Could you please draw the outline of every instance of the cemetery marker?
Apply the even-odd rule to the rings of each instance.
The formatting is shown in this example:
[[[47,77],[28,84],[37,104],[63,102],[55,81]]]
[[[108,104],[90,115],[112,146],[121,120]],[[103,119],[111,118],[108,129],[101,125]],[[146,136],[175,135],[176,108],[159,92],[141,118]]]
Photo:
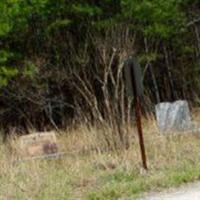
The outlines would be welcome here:
[[[142,164],[144,169],[147,170],[147,163],[145,147],[144,142],[142,126],[141,121],[141,98],[143,95],[143,91],[142,78],[141,69],[139,64],[135,58],[131,58],[131,59],[126,60],[125,65],[125,75],[127,87],[129,95],[132,94],[130,95],[134,96],[135,112],[136,121],[137,127],[138,132],[139,142],[141,153]]]
[[[32,157],[37,156],[47,155],[54,154],[58,152],[58,144],[55,133],[53,132],[42,132],[40,133],[35,133],[27,135],[21,136],[20,139],[20,148],[24,156]]]

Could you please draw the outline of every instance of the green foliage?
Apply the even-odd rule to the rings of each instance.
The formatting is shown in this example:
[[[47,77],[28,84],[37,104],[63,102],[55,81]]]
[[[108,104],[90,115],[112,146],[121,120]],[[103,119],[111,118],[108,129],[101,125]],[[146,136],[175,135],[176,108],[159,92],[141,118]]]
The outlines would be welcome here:
[[[158,37],[165,39],[167,39],[184,30],[185,16],[184,12],[180,9],[180,2],[175,0],[171,0],[167,1],[163,0],[148,0],[142,1],[132,0],[134,1],[128,0],[123,0],[122,3],[125,14],[126,17],[129,18],[138,24],[138,29],[142,32],[143,32],[145,36]]]
[[[67,27],[70,23],[71,21],[67,19],[62,19],[64,20],[57,20],[52,23],[48,26],[48,31],[55,30],[55,29]]]
[[[80,4],[72,4],[71,9],[72,9],[71,11],[77,15],[77,14],[79,15],[83,14],[81,15],[93,16],[97,15],[102,14],[102,13],[101,9],[93,5],[94,6],[87,4],[82,4],[78,3]]]
[[[70,1],[67,2],[63,1],[56,2],[51,0],[44,0],[40,1],[38,0],[30,1],[26,0],[22,1],[17,0],[13,1],[9,1],[9,7],[6,5],[5,0],[0,5],[0,9],[3,14],[0,18],[0,36],[7,34],[10,30],[17,31],[22,30],[24,31],[28,29],[28,26],[32,26],[31,23],[38,23],[43,24],[43,30],[46,26],[50,29],[61,27],[65,27],[71,24],[78,25],[77,22],[88,23],[97,24],[97,27],[103,27],[107,28],[111,22],[116,23],[124,20],[131,20],[135,24],[137,29],[147,36],[160,37],[164,39],[167,39],[184,30],[183,26],[186,18],[185,14],[181,9],[182,2],[174,0],[165,1],[163,0],[144,0],[146,1],[131,0],[111,1],[105,0],[100,3],[92,3],[88,0],[83,2],[84,1],[77,0],[72,2]]]
[[[26,62],[23,72],[23,75],[28,78],[32,78],[31,79],[35,77],[35,75],[39,74],[38,73],[38,71],[37,66],[33,65],[35,64],[31,62]]]
[[[147,53],[149,54],[145,53],[147,54],[143,54],[139,57],[139,61],[142,63],[149,63],[155,61],[159,58],[160,55],[156,53]]]
[[[11,79],[17,75],[18,74],[18,70],[17,69],[5,66],[0,66],[0,87],[5,86],[7,86],[8,83],[10,79]]]
[[[1,1],[0,4],[0,14],[1,12],[0,21],[0,37],[4,36],[5,35],[9,32],[11,28],[9,22],[9,17],[7,12],[8,10],[8,6],[6,5],[6,1],[4,0],[5,1]]]
[[[9,58],[13,56],[13,54],[8,52],[4,50],[1,50],[0,53],[0,64],[3,64],[7,62]]]
[[[5,86],[7,85],[9,80],[16,76],[18,74],[18,70],[17,69],[13,67],[7,66],[6,65],[9,60],[9,58],[12,58],[13,56],[13,54],[3,50],[1,51],[0,52],[0,87]]]
[[[29,99],[29,103],[33,106],[31,112],[27,111],[32,106],[27,106],[26,110],[27,114],[33,112],[33,108],[41,113],[46,113],[47,103],[52,103],[57,116],[57,108],[61,109],[61,104],[60,100],[55,100],[60,96],[63,102],[68,100],[74,104],[76,98],[80,99],[76,92],[72,83],[74,80],[72,69],[86,70],[80,75],[91,78],[86,85],[91,84],[98,101],[102,102],[102,97],[98,90],[101,86],[99,78],[95,73],[99,70],[103,70],[111,56],[113,47],[117,49],[112,68],[116,68],[121,59],[125,59],[133,52],[137,54],[148,75],[148,67],[147,63],[156,64],[153,68],[158,84],[159,91],[165,87],[163,92],[163,99],[170,97],[170,92],[165,92],[170,88],[167,84],[167,74],[167,70],[171,67],[171,75],[181,78],[173,78],[177,87],[177,98],[181,98],[185,90],[190,91],[189,87],[196,85],[196,91],[200,91],[198,78],[192,79],[199,70],[199,64],[196,59],[200,54],[198,43],[199,22],[196,23],[188,28],[187,24],[197,18],[199,18],[199,1],[185,0],[105,0],[98,1],[86,0],[0,0],[0,90],[5,88],[10,91],[19,93],[23,98],[13,99],[14,95],[4,101],[12,105],[14,100],[16,104],[28,105],[26,99]],[[153,93],[156,92],[152,87],[152,81],[150,77],[155,77],[150,75],[145,82],[147,89]],[[38,98],[35,104],[30,99]],[[65,106],[66,110],[65,113],[70,113],[68,111],[69,107]],[[30,119],[37,118],[30,115]],[[165,79],[163,79],[163,71],[165,74]],[[27,98],[26,95],[34,95]],[[69,105],[66,102],[62,105]],[[84,105],[84,100],[80,100]],[[165,67],[167,62],[169,66]],[[21,115],[17,113],[16,117]],[[76,107],[74,105],[69,108]]]

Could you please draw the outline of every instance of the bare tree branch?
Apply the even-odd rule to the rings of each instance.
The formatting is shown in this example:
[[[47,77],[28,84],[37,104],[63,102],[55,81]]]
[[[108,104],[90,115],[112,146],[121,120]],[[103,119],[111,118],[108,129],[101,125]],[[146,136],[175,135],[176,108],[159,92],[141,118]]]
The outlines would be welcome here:
[[[191,21],[187,23],[186,27],[189,27],[199,22],[200,22],[200,17],[195,19],[194,19]]]

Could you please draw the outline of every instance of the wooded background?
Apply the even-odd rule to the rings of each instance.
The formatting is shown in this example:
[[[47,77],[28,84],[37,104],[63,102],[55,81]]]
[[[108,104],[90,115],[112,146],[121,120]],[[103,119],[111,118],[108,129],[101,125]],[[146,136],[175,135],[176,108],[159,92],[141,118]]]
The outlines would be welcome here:
[[[55,128],[64,128],[77,122],[92,123],[105,121],[111,124],[113,123],[112,117],[117,116],[115,124],[124,123],[128,120],[131,108],[131,101],[126,95],[123,74],[123,62],[131,56],[135,56],[139,59],[142,69],[145,92],[144,102],[151,111],[153,105],[161,101],[172,101],[178,99],[185,99],[198,106],[200,102],[199,96],[200,91],[200,0],[72,0],[0,0],[0,124],[9,134],[14,128],[19,132],[30,127],[40,130]]]

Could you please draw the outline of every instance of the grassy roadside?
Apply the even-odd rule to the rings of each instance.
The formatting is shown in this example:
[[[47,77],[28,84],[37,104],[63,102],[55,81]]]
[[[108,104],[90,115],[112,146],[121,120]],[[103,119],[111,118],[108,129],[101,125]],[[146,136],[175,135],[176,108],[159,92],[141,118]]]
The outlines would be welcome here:
[[[200,134],[173,134],[166,136],[158,134],[155,124],[152,120],[151,122],[145,122],[145,139],[149,168],[149,172],[145,174],[140,173],[140,157],[137,139],[137,135],[134,136],[135,141],[129,150],[121,152],[103,152],[93,151],[93,146],[101,145],[101,142],[96,139],[96,134],[99,130],[85,128],[81,127],[79,130],[71,131],[69,137],[60,136],[60,141],[64,150],[70,153],[62,159],[58,160],[42,160],[34,161],[13,165],[12,162],[16,156],[15,152],[11,152],[8,144],[4,144],[0,145],[0,200],[19,200],[17,199],[41,200],[82,199],[91,200],[134,199],[138,197],[144,192],[151,190],[159,190],[163,188],[178,186],[184,183],[200,179]],[[136,130],[132,129],[130,133],[134,134]]]
[[[199,169],[200,165],[189,165],[176,168],[169,168],[169,169],[151,172],[151,174],[145,176],[137,175],[134,173],[127,173],[119,171],[109,175],[105,176],[104,179],[106,178],[105,185],[99,190],[94,191],[89,193],[88,199],[92,200],[103,199],[136,199],[140,197],[145,192],[152,190],[158,191],[164,188],[175,187],[179,186],[184,183],[190,182],[199,179],[200,173]]]

